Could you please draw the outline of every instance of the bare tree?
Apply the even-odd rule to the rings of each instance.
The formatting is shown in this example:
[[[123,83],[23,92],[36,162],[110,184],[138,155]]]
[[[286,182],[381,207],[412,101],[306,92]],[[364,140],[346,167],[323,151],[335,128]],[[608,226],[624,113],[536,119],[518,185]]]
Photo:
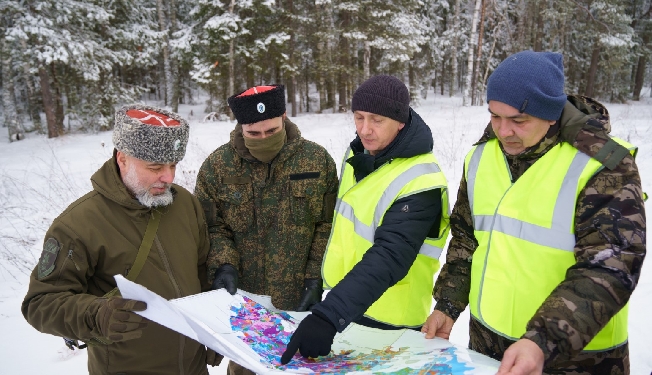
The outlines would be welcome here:
[[[599,41],[595,39],[593,46],[591,57],[590,64],[586,81],[586,87],[584,93],[585,96],[594,97],[594,87],[599,60],[601,48]]]
[[[640,100],[640,95],[644,82],[649,60],[649,52],[652,45],[652,4],[650,4],[647,10],[637,20],[635,17],[635,27],[638,22],[644,23],[640,30],[641,39],[641,44],[642,50],[638,57],[634,77],[633,100],[638,101]]]
[[[467,63],[467,73],[466,82],[463,95],[463,105],[467,106],[471,105],[471,95],[470,95],[472,88],[472,78],[475,74],[474,69],[474,51],[477,45],[478,36],[477,32],[477,28],[482,0],[475,0],[475,5],[471,28],[470,37],[470,41],[468,50]]]
[[[460,13],[460,0],[455,0],[454,12],[453,25],[453,31],[454,31],[452,48],[451,53],[452,59],[451,66],[452,70],[450,79],[449,84],[449,96],[453,96],[457,89],[458,62],[457,58],[458,52],[459,34],[458,36]],[[443,89],[443,74],[442,76],[442,91]]]
[[[41,90],[42,99],[45,113],[48,132],[48,138],[52,138],[57,137],[60,135],[57,127],[55,109],[55,104],[53,99],[50,85],[49,81],[49,77],[46,66],[39,66],[39,74]]]
[[[485,5],[484,0],[481,0],[482,4],[481,3],[480,29],[478,35],[477,50],[476,55],[474,59],[472,79],[471,90],[471,101],[472,105],[482,105],[482,100],[478,94],[478,90],[477,86],[480,67],[480,63],[482,55],[482,51],[484,28],[485,9]]]
[[[0,57],[2,66],[1,68],[3,81],[3,93],[2,97],[4,109],[4,122],[8,129],[9,142],[22,140],[25,136],[23,127],[18,114],[15,98],[15,91],[12,67],[12,57],[11,53],[7,47],[7,44],[3,35],[0,35]]]
[[[159,30],[164,33],[162,49],[163,53],[165,96],[165,105],[170,107],[175,113],[178,109],[178,101],[174,104],[175,92],[174,84],[176,80],[173,74],[172,67],[169,39],[170,35],[169,34],[170,30],[168,26],[168,21],[165,16],[164,9],[165,6],[162,0],[157,0],[157,6],[159,26]]]

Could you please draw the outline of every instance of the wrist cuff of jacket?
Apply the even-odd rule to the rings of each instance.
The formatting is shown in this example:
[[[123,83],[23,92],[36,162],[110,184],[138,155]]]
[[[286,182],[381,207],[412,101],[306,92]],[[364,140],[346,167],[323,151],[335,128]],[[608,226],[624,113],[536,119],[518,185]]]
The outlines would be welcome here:
[[[442,312],[451,318],[454,322],[456,321],[463,310],[460,310],[455,307],[450,301],[445,300],[441,300],[436,302],[436,304],[434,309]]]
[[[543,351],[544,357],[544,369],[550,366],[550,364],[555,358],[552,357],[552,351],[551,353],[552,348],[548,348],[547,343],[546,337],[545,333],[534,330],[530,330],[525,333],[521,338],[523,339],[527,339],[534,342]]]
[[[319,311],[314,310],[313,309],[312,314],[319,318],[323,320],[332,326],[335,331],[336,329],[336,328],[330,320],[329,318]]]

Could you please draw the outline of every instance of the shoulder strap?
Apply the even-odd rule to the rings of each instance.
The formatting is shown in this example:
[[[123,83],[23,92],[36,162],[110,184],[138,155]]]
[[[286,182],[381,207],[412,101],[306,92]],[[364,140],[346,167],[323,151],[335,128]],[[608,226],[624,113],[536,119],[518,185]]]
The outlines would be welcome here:
[[[145,233],[134,262],[126,277],[129,281],[135,281],[141,270],[147,258],[157,231],[162,214],[159,210],[154,210],[149,220]],[[70,350],[74,350],[76,348],[83,349],[90,345],[97,345],[97,342],[103,343],[102,341],[96,338],[93,339],[80,345],[78,340],[63,337],[65,344]],[[119,292],[117,286],[103,296],[104,297],[109,297],[113,296]]]
[[[608,169],[611,170],[615,169],[618,164],[628,155],[630,154],[630,151],[626,148],[612,139],[610,138],[598,152],[591,156],[602,164]]]
[[[143,267],[147,258],[157,231],[161,216],[161,212],[158,210],[154,210],[150,218],[142,241],[135,260],[126,277],[129,281],[135,281]],[[104,297],[109,297],[115,295],[118,291],[117,287],[104,295]]]

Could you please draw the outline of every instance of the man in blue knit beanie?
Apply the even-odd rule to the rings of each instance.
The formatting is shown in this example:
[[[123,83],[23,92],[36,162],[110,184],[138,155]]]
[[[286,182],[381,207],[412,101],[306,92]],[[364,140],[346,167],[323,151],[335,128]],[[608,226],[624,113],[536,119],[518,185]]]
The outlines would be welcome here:
[[[467,154],[456,202],[451,217],[451,239],[444,264],[434,288],[435,308],[422,329],[427,338],[439,337],[448,339],[454,323],[468,305],[470,312],[469,347],[502,362],[498,374],[629,374],[627,302],[638,281],[646,250],[646,228],[640,177],[634,160],[635,146],[608,135],[611,125],[606,107],[591,98],[564,94],[563,58],[559,53],[523,51],[506,58],[490,76],[487,86],[487,101],[491,119],[481,138]]]

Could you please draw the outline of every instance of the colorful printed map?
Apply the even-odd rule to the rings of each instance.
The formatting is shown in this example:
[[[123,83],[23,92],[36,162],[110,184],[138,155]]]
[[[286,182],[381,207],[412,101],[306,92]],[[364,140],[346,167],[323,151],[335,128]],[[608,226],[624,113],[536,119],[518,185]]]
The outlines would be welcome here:
[[[455,347],[450,347],[432,352],[409,353],[406,347],[395,350],[390,347],[379,349],[371,349],[367,354],[353,349],[341,350],[326,357],[320,357],[316,359],[306,359],[297,354],[291,362],[285,366],[280,365],[280,358],[292,335],[287,327],[299,324],[287,313],[283,312],[275,313],[269,311],[261,305],[243,295],[243,301],[232,306],[232,314],[230,320],[233,331],[242,333],[241,339],[260,355],[262,363],[271,364],[280,369],[309,369],[316,374],[342,374],[354,372],[381,372],[387,374],[461,374],[474,369],[469,364],[458,360]],[[405,362],[406,367],[397,371],[383,371],[390,368],[390,364],[400,359]],[[420,368],[415,368],[414,364],[420,364]]]
[[[268,297],[253,295],[240,291],[234,297],[224,290],[213,291],[168,301],[137,284],[131,282],[120,276],[115,277],[123,297],[145,301],[149,307],[141,315],[195,340],[259,374],[301,373],[306,374],[446,374],[495,374],[500,363],[489,358],[439,338],[428,340],[419,332],[412,330],[385,331],[352,324],[336,335],[330,356],[306,360],[298,354],[285,366],[280,365],[280,358],[293,332],[307,313],[284,312],[274,309]]]

